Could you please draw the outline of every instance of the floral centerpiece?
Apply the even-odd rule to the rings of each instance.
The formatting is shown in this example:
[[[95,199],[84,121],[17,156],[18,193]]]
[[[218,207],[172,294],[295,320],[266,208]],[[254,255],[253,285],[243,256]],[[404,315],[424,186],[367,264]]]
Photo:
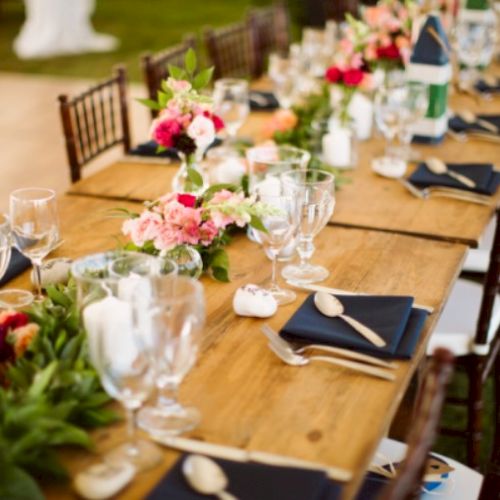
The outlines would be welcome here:
[[[229,260],[223,248],[230,240],[230,231],[235,228],[243,228],[250,225],[260,230],[264,230],[260,217],[273,213],[276,209],[261,202],[257,202],[251,197],[247,197],[233,185],[220,185],[211,187],[199,196],[186,193],[169,193],[155,201],[146,203],[146,208],[141,214],[128,212],[129,218],[123,223],[122,232],[132,240],[125,249],[145,252],[154,255],[167,256],[186,244],[198,251],[202,257],[204,270],[210,269],[214,278],[220,281],[229,281]]]
[[[209,68],[196,73],[197,65],[197,59],[194,51],[190,48],[185,55],[185,69],[169,65],[169,78],[162,82],[161,88],[158,92],[158,100],[140,99],[139,101],[151,108],[159,111],[159,115],[152,123],[150,130],[150,136],[158,144],[157,153],[162,152],[170,148],[175,148],[182,160],[181,168],[174,180],[173,189],[188,192],[198,192],[206,188],[206,180],[198,165],[205,151],[213,142],[217,132],[224,128],[223,120],[213,113],[213,103],[212,98],[201,93],[202,89],[208,85],[212,76],[213,68]]]

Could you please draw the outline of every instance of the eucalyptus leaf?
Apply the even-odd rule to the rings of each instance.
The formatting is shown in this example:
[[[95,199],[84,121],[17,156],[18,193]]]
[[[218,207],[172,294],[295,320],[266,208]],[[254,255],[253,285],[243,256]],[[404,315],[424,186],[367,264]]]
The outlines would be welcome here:
[[[162,109],[161,105],[157,102],[151,99],[147,98],[138,98],[137,101],[151,109],[156,110],[160,110]]]

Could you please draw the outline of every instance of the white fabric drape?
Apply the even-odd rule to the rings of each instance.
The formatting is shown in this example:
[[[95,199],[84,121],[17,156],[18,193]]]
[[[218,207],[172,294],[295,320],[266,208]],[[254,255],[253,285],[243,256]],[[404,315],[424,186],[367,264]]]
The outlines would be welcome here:
[[[14,50],[18,57],[23,59],[53,57],[59,55],[76,54],[86,52],[101,52],[113,50],[118,44],[116,37],[96,33],[92,27],[90,19],[95,7],[95,0],[25,0],[26,20],[18,36],[14,42]]]

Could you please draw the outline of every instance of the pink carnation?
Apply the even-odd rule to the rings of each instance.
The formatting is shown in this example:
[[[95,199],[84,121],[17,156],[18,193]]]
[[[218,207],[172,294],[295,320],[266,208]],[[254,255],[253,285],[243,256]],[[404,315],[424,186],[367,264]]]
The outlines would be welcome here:
[[[218,234],[219,230],[212,220],[204,222],[200,229],[200,241],[203,246],[209,246],[213,241]]]
[[[164,147],[168,148],[174,146],[174,138],[180,134],[182,130],[181,126],[177,120],[169,118],[165,119],[161,118],[154,120],[151,129],[151,135],[152,139],[156,141],[156,143]]]
[[[138,217],[140,218],[129,219],[124,222],[122,228],[122,232],[130,237],[135,245],[139,246],[143,246],[147,241],[154,240],[157,236],[162,227],[162,218],[159,214],[146,210]]]

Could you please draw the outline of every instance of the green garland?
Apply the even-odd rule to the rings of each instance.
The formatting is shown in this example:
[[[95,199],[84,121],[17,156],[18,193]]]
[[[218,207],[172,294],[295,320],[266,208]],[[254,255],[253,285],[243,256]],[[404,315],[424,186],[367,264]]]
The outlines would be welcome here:
[[[40,477],[66,478],[67,474],[57,457],[56,448],[63,445],[69,445],[92,449],[92,442],[85,429],[109,424],[117,420],[117,414],[104,406],[111,400],[102,389],[97,373],[89,362],[85,332],[81,329],[76,304],[76,288],[73,282],[66,286],[60,285],[47,287],[48,298],[41,304],[34,304],[27,312],[31,322],[38,324],[40,328],[24,355],[16,360],[6,371],[8,386],[0,389],[0,498],[15,500],[27,499],[34,500],[44,498],[35,480]]]

